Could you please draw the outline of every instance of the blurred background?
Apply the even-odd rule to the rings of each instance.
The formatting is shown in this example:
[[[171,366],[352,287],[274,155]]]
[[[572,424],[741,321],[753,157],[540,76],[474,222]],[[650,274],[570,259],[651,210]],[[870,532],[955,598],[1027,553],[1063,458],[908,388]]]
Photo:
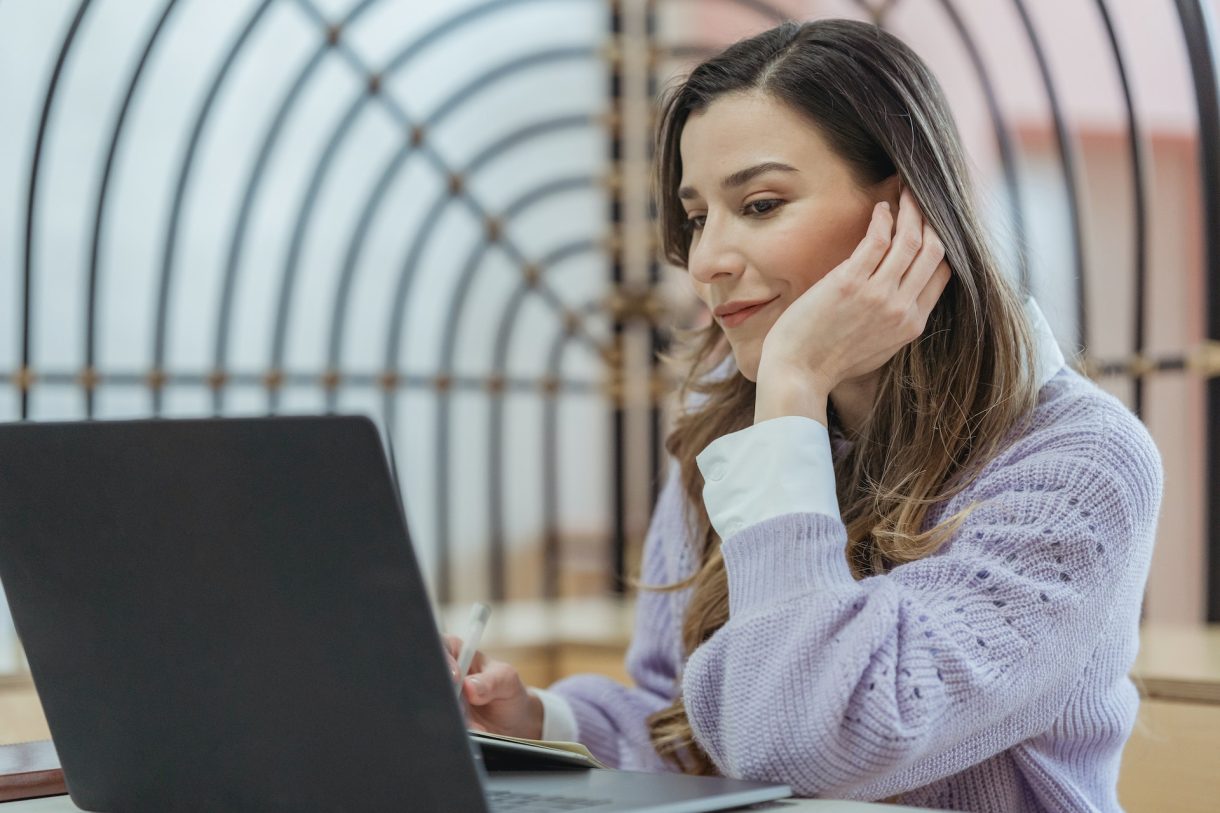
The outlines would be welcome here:
[[[1036,297],[1068,356],[1147,423],[1165,458],[1165,495],[1146,606],[1141,676],[1149,710],[1166,707],[1129,749],[1152,775],[1220,751],[1220,643],[1220,523],[1213,515],[1220,469],[1220,112],[1217,101],[1218,0],[224,0],[0,0],[0,420],[353,412],[371,415],[392,445],[417,554],[442,621],[477,598],[497,603],[490,639],[539,684],[581,667],[619,672],[631,616],[627,589],[659,486],[673,381],[657,360],[679,328],[705,318],[682,274],[657,260],[647,190],[655,97],[701,57],[783,20],[840,16],[874,21],[901,36],[927,60],[945,87],[975,166],[978,192],[1011,280]],[[6,606],[0,606],[0,741],[47,736]],[[1176,781],[1189,794],[1220,790],[1202,771]],[[1124,802],[1139,810],[1144,784],[1125,768]]]

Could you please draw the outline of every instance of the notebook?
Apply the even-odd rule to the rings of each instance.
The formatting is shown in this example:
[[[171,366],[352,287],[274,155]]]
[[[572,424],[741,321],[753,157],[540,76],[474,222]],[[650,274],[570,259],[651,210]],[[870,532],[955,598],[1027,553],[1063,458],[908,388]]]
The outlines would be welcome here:
[[[667,774],[637,774],[609,769],[486,771],[483,752],[467,735],[420,572],[374,424],[359,416],[0,424],[0,575],[74,804],[88,810],[371,810],[452,811],[593,809],[686,812],[724,809],[789,796],[783,785]]]
[[[545,770],[599,768],[606,768],[583,744],[574,742],[537,740],[512,737],[484,732],[470,731],[471,740],[481,751],[485,767],[489,770]]]

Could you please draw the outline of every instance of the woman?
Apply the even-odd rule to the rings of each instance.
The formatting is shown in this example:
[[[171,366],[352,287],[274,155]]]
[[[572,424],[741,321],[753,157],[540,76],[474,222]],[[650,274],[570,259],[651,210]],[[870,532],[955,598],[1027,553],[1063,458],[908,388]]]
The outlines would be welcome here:
[[[828,20],[782,26],[735,45],[699,66],[666,100],[658,134],[656,190],[664,247],[716,318],[696,345],[684,388],[688,406],[666,443],[676,465],[658,502],[645,548],[636,630],[627,660],[635,688],[592,674],[568,678],[545,691],[525,688],[511,665],[478,658],[464,688],[474,726],[514,735],[579,740],[607,764],[636,769],[671,769],[786,782],[799,793],[978,811],[1119,810],[1116,788],[1121,750],[1134,722],[1139,697],[1127,676],[1138,644],[1138,619],[1163,484],[1159,456],[1143,426],[1116,400],[1067,367],[1035,304],[1021,302],[996,266],[971,198],[966,160],[940,88],[923,63],[897,39],[871,24]]]

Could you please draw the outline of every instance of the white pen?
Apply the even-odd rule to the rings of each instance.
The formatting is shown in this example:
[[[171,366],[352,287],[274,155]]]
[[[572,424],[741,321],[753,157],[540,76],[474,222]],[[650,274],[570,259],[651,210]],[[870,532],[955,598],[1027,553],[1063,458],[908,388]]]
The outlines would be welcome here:
[[[490,606],[482,603],[475,603],[472,608],[468,625],[459,654],[457,662],[457,694],[460,700],[462,696],[462,686],[491,612]]]

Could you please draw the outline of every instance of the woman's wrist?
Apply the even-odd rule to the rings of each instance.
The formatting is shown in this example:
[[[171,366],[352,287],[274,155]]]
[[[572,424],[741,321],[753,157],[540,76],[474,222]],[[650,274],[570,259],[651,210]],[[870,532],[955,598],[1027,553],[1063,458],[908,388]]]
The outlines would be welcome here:
[[[760,369],[756,387],[754,423],[786,416],[798,416],[807,417],[829,426],[827,411],[830,387],[809,377],[795,372],[786,373],[778,370],[765,372]]]

